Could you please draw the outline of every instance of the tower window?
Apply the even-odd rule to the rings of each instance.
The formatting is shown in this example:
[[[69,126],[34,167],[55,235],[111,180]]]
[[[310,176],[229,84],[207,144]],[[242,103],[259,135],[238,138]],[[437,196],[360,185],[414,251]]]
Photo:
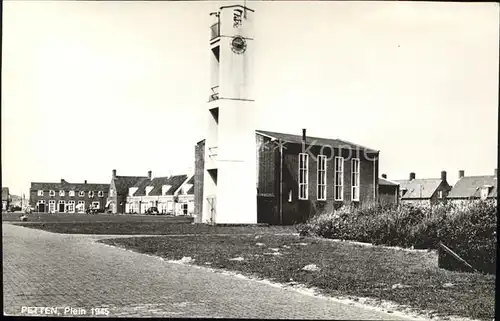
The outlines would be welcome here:
[[[308,198],[308,161],[309,155],[305,153],[299,153],[299,199],[302,200],[307,200]]]
[[[335,196],[334,196],[336,201],[342,201],[343,199],[343,168],[344,158],[342,157],[337,157],[339,156],[335,157],[335,173],[334,186]]]

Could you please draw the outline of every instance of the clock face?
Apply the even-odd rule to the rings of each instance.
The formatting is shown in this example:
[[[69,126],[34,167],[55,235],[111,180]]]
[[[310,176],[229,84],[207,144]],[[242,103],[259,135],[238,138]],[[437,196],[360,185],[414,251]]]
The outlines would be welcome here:
[[[240,54],[243,53],[246,49],[246,42],[244,38],[240,36],[235,36],[237,37],[234,37],[231,43],[231,47],[234,53]]]

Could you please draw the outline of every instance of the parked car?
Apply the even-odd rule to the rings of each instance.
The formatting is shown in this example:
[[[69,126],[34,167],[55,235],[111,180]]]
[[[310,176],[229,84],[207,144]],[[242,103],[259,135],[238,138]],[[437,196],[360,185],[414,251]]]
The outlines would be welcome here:
[[[22,210],[21,206],[16,205],[12,205],[14,206],[10,206],[8,209],[8,212],[11,212],[22,211]]]
[[[149,207],[151,208],[147,209],[146,214],[155,214],[155,215],[159,214],[158,208],[156,207]]]

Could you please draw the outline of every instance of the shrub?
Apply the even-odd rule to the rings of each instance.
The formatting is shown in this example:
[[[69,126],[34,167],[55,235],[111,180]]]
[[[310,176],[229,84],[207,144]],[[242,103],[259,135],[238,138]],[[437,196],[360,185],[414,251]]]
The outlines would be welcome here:
[[[437,205],[432,207],[423,205],[403,204],[399,206],[391,206],[375,204],[359,207],[342,207],[331,212],[315,215],[305,223],[296,227],[301,235],[316,235],[321,237],[360,241],[380,245],[411,247],[423,249],[436,248],[440,240],[477,269],[491,273],[496,269],[496,228],[497,216],[496,201],[474,201],[459,205],[451,203]]]

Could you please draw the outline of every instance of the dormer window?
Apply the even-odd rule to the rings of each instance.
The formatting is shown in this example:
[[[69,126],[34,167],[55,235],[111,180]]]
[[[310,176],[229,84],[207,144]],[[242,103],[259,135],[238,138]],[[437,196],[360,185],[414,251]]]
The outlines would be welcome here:
[[[44,194],[43,190],[39,190],[37,195],[39,196],[43,196]]]
[[[129,196],[133,196],[133,194],[137,191],[138,187],[130,187],[129,190]]]
[[[75,191],[71,190],[70,192],[69,190],[69,195],[70,197],[74,197],[75,195]]]
[[[163,185],[162,188],[162,195],[167,195],[167,194],[171,187],[171,185]]]
[[[59,196],[65,196],[65,191],[64,190],[60,190],[59,192]]]
[[[194,184],[185,184],[182,188],[182,194],[186,195],[189,190],[190,190],[193,185]]]
[[[88,195],[90,198],[94,197],[94,191],[90,191],[89,190]]]
[[[79,191],[79,197],[84,197],[85,196],[85,192],[83,191]]]
[[[148,194],[153,190],[154,186],[146,186],[145,191],[146,195],[150,195]]]
[[[491,191],[492,187],[492,186],[489,185],[485,185],[480,188],[480,196],[482,200],[488,199],[487,198],[488,196]]]
[[[54,190],[50,190],[49,192],[49,196],[55,196],[55,191]]]
[[[98,197],[103,197],[104,196],[104,192],[103,191],[99,191],[98,193]]]

